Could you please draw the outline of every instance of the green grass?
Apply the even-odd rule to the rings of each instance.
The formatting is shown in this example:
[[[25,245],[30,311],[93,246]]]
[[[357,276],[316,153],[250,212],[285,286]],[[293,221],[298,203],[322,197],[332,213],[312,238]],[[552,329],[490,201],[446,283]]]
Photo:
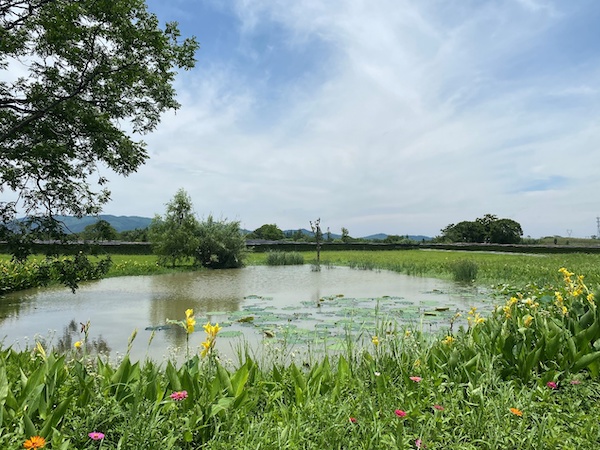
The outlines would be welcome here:
[[[504,283],[521,286],[531,283],[541,284],[560,281],[561,276],[558,272],[559,267],[567,267],[574,272],[586,274],[586,281],[593,286],[600,286],[600,255],[583,253],[534,255],[526,254],[425,250],[393,250],[389,251],[321,251],[322,264],[342,265],[368,269],[386,269],[410,275],[431,277],[452,280],[454,276],[453,267],[456,262],[467,259],[477,265],[477,283],[487,285]],[[253,265],[265,264],[266,255],[262,253],[250,253],[246,264]],[[301,252],[307,261],[314,259],[314,252]]]
[[[304,256],[298,252],[290,252],[272,251],[266,253],[266,264],[271,266],[292,265],[304,265]]]
[[[477,282],[520,285],[519,293],[508,287],[493,315],[483,318],[474,309],[467,316],[467,328],[443,330],[439,335],[422,334],[416,330],[389,329],[381,319],[375,336],[348,337],[341,353],[322,353],[315,347],[293,352],[285,343],[268,344],[260,355],[248,355],[241,344],[236,361],[220,360],[216,353],[202,359],[195,348],[189,361],[178,367],[167,361],[131,361],[126,357],[114,364],[87,354],[89,342],[60,355],[37,345],[19,352],[0,347],[0,448],[17,449],[32,435],[43,435],[51,449],[310,449],[408,449],[418,447],[432,449],[596,449],[600,443],[600,314],[590,294],[598,287],[600,260],[596,255],[575,254],[542,256],[429,251],[322,252],[324,263],[351,265],[362,269],[385,268],[422,276],[453,277],[452,265],[466,258],[477,266]],[[115,257],[113,275],[153,273],[154,257]],[[266,254],[251,254],[248,264],[265,263]],[[93,430],[105,434],[103,441],[94,441],[87,436]],[[171,393],[186,391],[188,397],[180,401],[172,400]],[[585,277],[586,284],[578,275],[558,270],[562,266]]]

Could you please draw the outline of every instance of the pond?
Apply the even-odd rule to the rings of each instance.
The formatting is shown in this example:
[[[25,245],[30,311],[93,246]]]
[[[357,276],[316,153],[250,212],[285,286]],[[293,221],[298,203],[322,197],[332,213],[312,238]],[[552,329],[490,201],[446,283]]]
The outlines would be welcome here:
[[[208,321],[217,322],[223,327],[217,340],[217,350],[232,358],[242,343],[256,350],[264,340],[302,346],[315,345],[334,350],[342,345],[347,335],[358,341],[375,334],[385,326],[413,326],[428,332],[448,328],[451,318],[458,312],[466,313],[473,305],[480,311],[490,310],[492,306],[489,294],[481,288],[460,285],[442,280],[409,276],[387,271],[369,271],[335,267],[314,271],[308,265],[275,267],[253,266],[241,269],[144,276],[111,278],[83,284],[75,294],[61,287],[32,290],[10,294],[0,298],[0,334],[4,347],[11,346],[17,350],[32,349],[36,340],[63,350],[72,349],[74,342],[82,339],[81,326],[89,321],[89,348],[118,358],[126,352],[131,335],[137,329],[137,336],[129,348],[132,359],[181,359],[186,345],[186,333],[181,327],[169,324],[168,320],[184,320],[186,309],[193,308],[197,321],[196,330],[189,338],[190,351],[197,351],[205,336],[201,326]]]

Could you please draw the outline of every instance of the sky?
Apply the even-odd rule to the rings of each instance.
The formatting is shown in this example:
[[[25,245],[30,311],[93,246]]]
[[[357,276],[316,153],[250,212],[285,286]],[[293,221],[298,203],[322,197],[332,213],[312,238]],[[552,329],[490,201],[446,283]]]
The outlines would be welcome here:
[[[339,234],[344,226],[354,238],[377,233],[437,236],[449,224],[493,214],[520,222],[526,237],[558,236],[586,237],[598,234],[600,165],[600,3],[595,0],[562,1],[529,0],[148,0],[148,7],[162,22],[177,21],[183,36],[195,35],[200,43],[195,69],[177,75],[175,84],[181,109],[166,113],[156,131],[143,137],[151,158],[130,177],[109,176],[112,200],[104,209],[104,214],[148,216],[165,213],[165,206],[181,187],[191,196],[197,216],[240,221],[242,228],[253,230],[268,222],[284,229],[310,228],[310,222],[320,217],[322,229]]]

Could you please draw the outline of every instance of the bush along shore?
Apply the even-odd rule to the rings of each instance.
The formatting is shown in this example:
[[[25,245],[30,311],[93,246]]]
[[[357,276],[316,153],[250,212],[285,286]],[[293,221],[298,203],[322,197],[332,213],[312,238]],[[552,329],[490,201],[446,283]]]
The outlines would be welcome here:
[[[68,353],[58,354],[38,342],[20,353],[8,348],[0,350],[0,448],[105,449],[250,449],[265,448],[310,449],[411,449],[596,449],[600,443],[600,319],[595,296],[581,276],[561,267],[559,283],[513,291],[507,287],[492,315],[483,318],[473,307],[467,314],[466,326],[456,329],[452,325],[440,335],[425,335],[410,329],[394,329],[382,318],[375,335],[348,341],[346,351],[330,355],[293,354],[293,349],[280,348],[278,352],[252,356],[240,346],[237,361],[222,361],[214,347],[220,331],[219,324],[204,323],[205,340],[198,349],[186,347],[186,363],[132,361],[127,354],[116,364],[88,353],[89,323],[82,325],[80,339]],[[188,335],[197,331],[194,313],[190,308],[177,322]]]

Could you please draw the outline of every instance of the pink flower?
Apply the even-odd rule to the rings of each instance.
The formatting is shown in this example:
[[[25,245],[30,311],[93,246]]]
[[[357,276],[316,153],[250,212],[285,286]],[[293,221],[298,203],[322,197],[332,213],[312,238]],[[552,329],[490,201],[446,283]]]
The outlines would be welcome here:
[[[170,396],[170,398],[176,401],[181,401],[188,397],[188,395],[187,391],[183,390],[184,391],[177,391],[173,392]]]
[[[417,382],[417,383],[422,381],[422,378],[417,376],[413,376],[409,377],[413,382]]]
[[[581,384],[581,381],[576,379],[572,380],[570,382],[571,385],[577,385]]]
[[[94,431],[95,432],[91,432],[87,435],[93,440],[100,440],[104,439],[105,435],[104,434],[100,432]]]
[[[357,423],[357,419],[354,417],[349,417],[349,419],[350,423],[354,423],[353,424]]]
[[[442,411],[445,409],[443,406],[435,404],[434,406],[433,404],[433,407],[435,410]]]
[[[401,418],[405,417],[408,414],[404,411],[399,409],[396,409],[394,412],[396,416],[400,417]]]
[[[548,388],[553,389],[557,389],[558,387],[557,383],[552,381],[548,381],[550,382],[546,382],[548,383],[546,384]]]
[[[416,438],[415,443],[416,448],[426,448],[426,447],[425,443],[424,445],[421,439],[417,439]]]

